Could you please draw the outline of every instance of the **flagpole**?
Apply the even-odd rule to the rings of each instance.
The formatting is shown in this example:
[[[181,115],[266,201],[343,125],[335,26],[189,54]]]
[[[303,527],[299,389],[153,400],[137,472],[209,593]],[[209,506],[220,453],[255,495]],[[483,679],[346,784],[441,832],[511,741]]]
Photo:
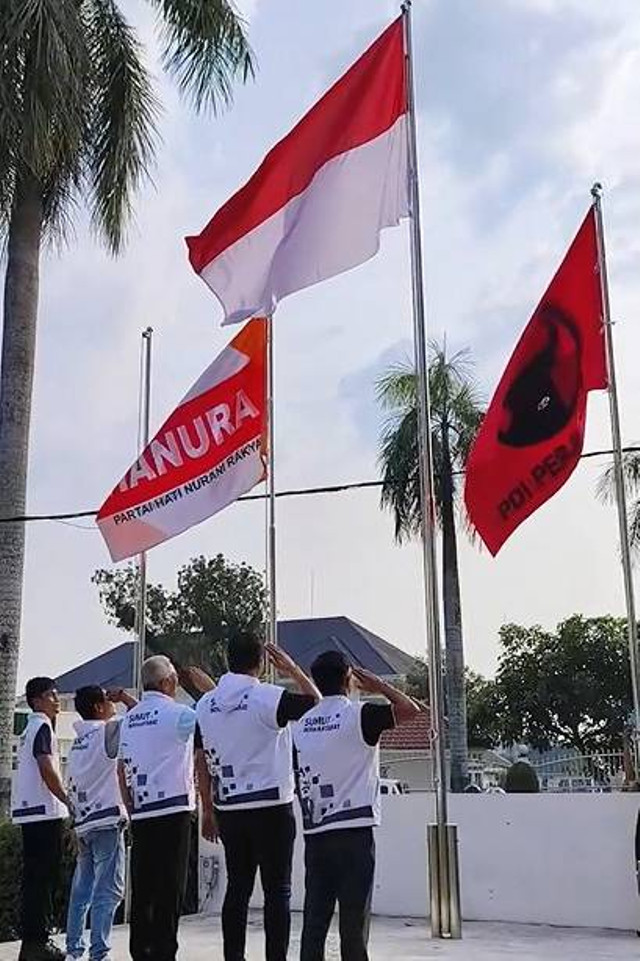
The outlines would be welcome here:
[[[628,517],[622,446],[620,416],[613,337],[613,326],[611,317],[602,207],[602,185],[596,182],[591,191],[595,213],[599,274],[602,296],[604,332],[606,347],[608,374],[608,387],[614,466],[615,491],[618,516],[621,557],[626,607],[627,627],[634,711],[634,755],[636,778],[640,777],[640,660],[630,545],[628,527]]]
[[[266,320],[267,326],[267,400],[268,422],[268,450],[267,483],[268,508],[267,513],[267,575],[268,615],[267,636],[270,643],[277,645],[277,604],[276,511],[275,466],[275,434],[274,405],[275,381],[274,350],[274,331],[273,318],[270,314]]]
[[[408,101],[409,192],[411,229],[411,257],[415,362],[418,379],[418,435],[420,466],[421,525],[428,656],[431,721],[434,735],[432,752],[435,787],[436,824],[429,827],[429,847],[431,902],[431,931],[433,937],[461,938],[457,842],[455,826],[448,824],[448,812],[442,648],[440,632],[439,597],[436,558],[435,521],[432,441],[430,428],[431,420],[427,351],[426,316],[424,290],[416,119],[415,115],[412,40],[411,0],[405,0],[402,7],[405,36],[405,55]]]
[[[147,608],[147,559],[146,552],[142,552],[137,558],[138,576],[138,592],[136,608],[136,640],[133,659],[132,683],[138,699],[142,694],[142,665],[145,660]],[[142,333],[139,396],[138,423],[138,456],[145,450],[149,443],[150,421],[152,336],[154,330],[148,326]],[[131,921],[131,862],[130,847],[127,847],[125,870],[125,885],[124,916],[125,924]]]
[[[137,631],[137,640],[134,675],[134,686],[139,697],[142,692],[142,665],[145,659],[147,614],[147,557],[145,551],[138,556],[138,597],[136,623]],[[151,376],[152,343],[153,329],[149,327],[142,332],[142,353],[139,422],[139,453],[143,452],[149,444],[150,422]]]

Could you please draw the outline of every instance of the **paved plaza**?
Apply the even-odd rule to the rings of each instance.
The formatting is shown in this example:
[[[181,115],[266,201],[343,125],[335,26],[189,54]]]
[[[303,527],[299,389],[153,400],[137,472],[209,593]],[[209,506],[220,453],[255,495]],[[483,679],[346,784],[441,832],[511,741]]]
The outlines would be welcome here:
[[[640,957],[640,941],[635,934],[587,929],[570,929],[490,923],[465,923],[464,940],[456,942],[433,941],[429,938],[424,920],[375,918],[373,925],[370,955],[372,961],[422,961],[426,959],[461,959],[465,961],[564,961],[615,961]],[[222,958],[220,925],[217,918],[193,918],[182,921],[180,961],[217,961]],[[248,943],[247,961],[260,961],[265,958],[260,917],[254,913],[251,920]],[[127,930],[120,927],[115,933],[113,961],[128,961]],[[294,933],[290,957],[294,961],[298,958],[300,918],[298,914],[294,918]],[[0,945],[0,961],[16,961],[17,945]],[[332,933],[325,961],[340,959],[336,934]]]

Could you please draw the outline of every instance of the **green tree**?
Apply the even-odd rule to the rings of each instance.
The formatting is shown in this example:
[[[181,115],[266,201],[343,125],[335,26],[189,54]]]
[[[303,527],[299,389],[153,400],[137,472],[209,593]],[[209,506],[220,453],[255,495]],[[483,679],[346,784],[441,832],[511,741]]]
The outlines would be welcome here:
[[[537,626],[525,627],[513,624],[505,625],[500,632],[501,649],[496,677],[499,727],[502,740],[507,743],[521,742],[542,750],[557,745],[570,746],[581,754],[593,753],[620,742],[631,708],[631,687],[626,638],[626,620],[612,617],[585,618],[580,615],[574,615],[558,625],[555,631],[546,631]]]
[[[147,621],[147,653],[168,653],[184,666],[195,664],[217,678],[226,668],[224,653],[226,641],[238,631],[261,630],[265,621],[266,595],[262,576],[246,564],[232,564],[220,554],[212,558],[196,557],[178,571],[177,590],[171,591],[152,583],[148,588]],[[129,633],[135,629],[138,578],[136,568],[131,565],[123,568],[98,570],[92,580],[97,585],[102,606],[110,622]]]
[[[147,173],[155,152],[158,105],[140,41],[116,0],[3,0],[0,12],[0,228],[6,243],[6,261],[0,389],[0,517],[24,515],[41,253],[46,237],[63,239],[77,203],[85,202],[92,216],[93,227],[110,252],[117,255],[123,245],[135,190]],[[234,80],[251,72],[251,61],[243,24],[230,0],[147,0],[158,16],[164,45],[163,65],[197,110],[229,101]],[[18,661],[24,556],[24,524],[17,522],[0,524],[0,810],[7,805],[11,767],[11,727]]]
[[[465,674],[465,692],[467,715],[468,741],[470,747],[495,747],[500,742],[500,728],[497,717],[498,695],[495,682],[466,667]],[[407,675],[405,685],[406,693],[420,700],[428,700],[428,668],[424,659],[417,658],[412,669]]]
[[[431,401],[431,427],[434,463],[434,492],[437,515],[442,534],[443,603],[446,652],[446,683],[449,723],[449,742],[451,758],[451,787],[453,791],[462,791],[468,779],[468,749],[464,654],[456,524],[456,511],[460,477],[483,416],[483,409],[473,380],[468,352],[460,352],[448,358],[444,349],[433,343],[430,347],[429,378]],[[379,400],[388,417],[382,432],[380,451],[383,478],[382,505],[394,514],[397,541],[419,536],[421,525],[419,458],[417,426],[417,379],[413,366],[404,364],[392,367],[378,383]]]

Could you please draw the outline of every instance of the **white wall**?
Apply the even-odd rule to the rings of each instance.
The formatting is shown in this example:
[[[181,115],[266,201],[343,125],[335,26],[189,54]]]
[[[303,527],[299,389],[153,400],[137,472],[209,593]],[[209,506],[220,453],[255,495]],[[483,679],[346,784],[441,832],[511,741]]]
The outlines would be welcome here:
[[[558,925],[631,929],[640,928],[640,908],[634,872],[633,837],[640,796],[631,794],[591,795],[540,795],[459,795],[450,798],[450,820],[458,824],[460,849],[463,914],[467,920],[494,920]],[[426,852],[426,825],[433,817],[433,795],[417,794],[384,797],[383,824],[377,833],[377,864],[374,913],[394,916],[426,916],[428,902]],[[293,907],[300,910],[303,896],[302,843],[296,846]],[[220,865],[220,876],[213,896],[205,906],[205,910],[219,910],[224,886],[224,863],[220,848],[214,854]],[[211,854],[211,846],[203,843],[202,855]]]

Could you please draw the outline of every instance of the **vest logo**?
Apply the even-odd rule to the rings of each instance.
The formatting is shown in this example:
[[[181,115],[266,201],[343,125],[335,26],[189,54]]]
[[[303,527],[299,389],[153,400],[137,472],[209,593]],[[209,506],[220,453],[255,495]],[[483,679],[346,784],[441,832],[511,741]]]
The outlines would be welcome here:
[[[341,726],[339,719],[341,714],[331,715],[317,715],[313,717],[307,718],[303,721],[303,729],[304,733],[323,733],[329,731],[339,730]]]
[[[159,722],[158,716],[159,712],[157,709],[127,715],[127,725],[129,729],[149,726],[156,726]]]

